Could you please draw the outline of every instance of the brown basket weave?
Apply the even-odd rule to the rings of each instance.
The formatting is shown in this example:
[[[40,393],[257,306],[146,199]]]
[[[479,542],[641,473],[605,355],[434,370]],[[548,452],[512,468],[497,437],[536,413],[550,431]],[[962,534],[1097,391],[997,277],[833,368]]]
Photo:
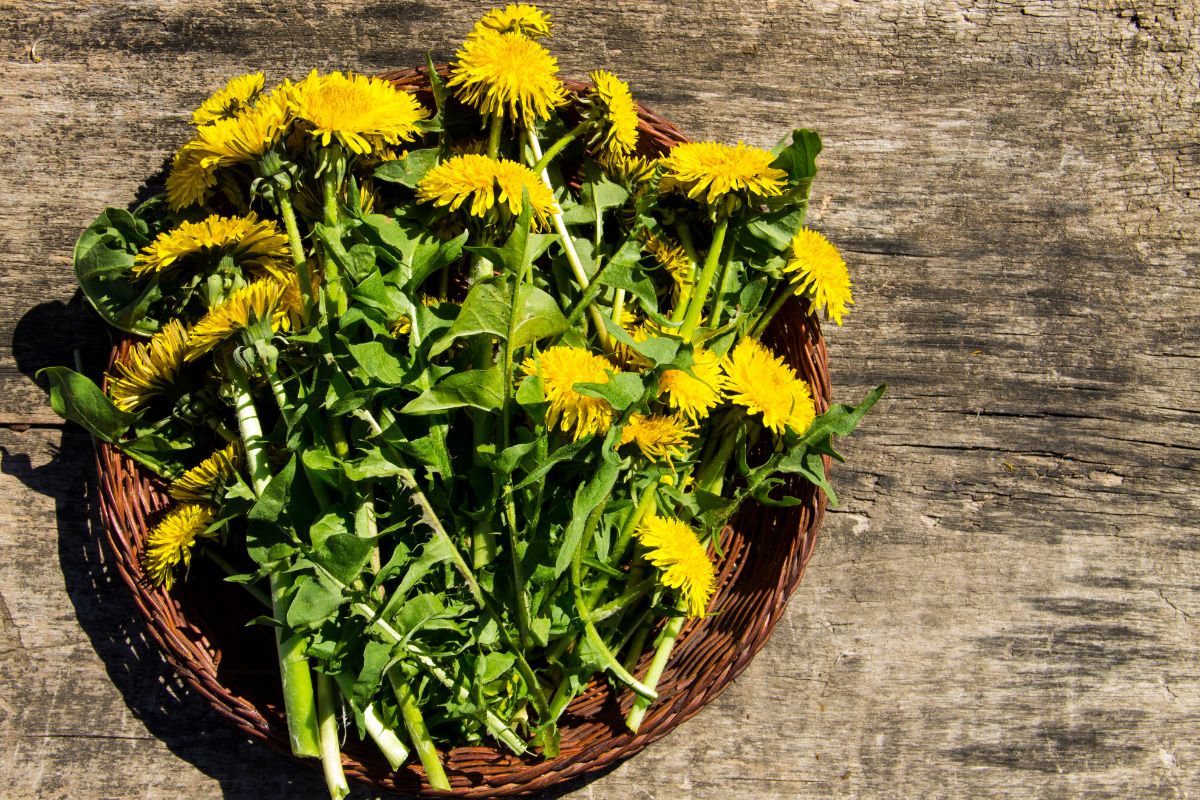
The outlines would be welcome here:
[[[686,624],[658,686],[659,696],[635,736],[624,729],[623,718],[633,701],[630,691],[614,692],[605,679],[595,679],[568,707],[561,720],[561,753],[550,761],[531,754],[521,758],[491,746],[455,747],[441,754],[454,791],[432,791],[416,758],[395,773],[369,744],[347,742],[342,758],[348,776],[400,794],[473,798],[509,797],[531,794],[611,767],[657,740],[716,698],[763,647],[803,574],[824,515],[826,498],[807,482],[795,482],[790,490],[804,502],[789,508],[746,507],[723,532],[717,591],[709,609],[720,613]],[[190,576],[169,594],[147,583],[140,563],[147,531],[168,503],[163,484],[113,448],[101,442],[97,448],[100,512],[117,567],[163,653],[185,682],[246,734],[289,752],[272,633],[264,626],[244,626],[261,612],[239,587],[230,585],[202,559],[193,564]],[[830,391],[826,349],[818,321],[794,302],[787,304],[769,329],[766,340],[810,384],[819,414],[828,407]],[[686,139],[671,123],[642,106],[640,110],[640,152],[651,157]],[[420,94],[429,92],[425,69],[388,72],[381,76]],[[125,359],[130,343],[127,339],[113,349],[112,360]],[[634,672],[643,675],[653,652],[646,652]],[[570,90],[580,92],[586,85],[567,83]]]

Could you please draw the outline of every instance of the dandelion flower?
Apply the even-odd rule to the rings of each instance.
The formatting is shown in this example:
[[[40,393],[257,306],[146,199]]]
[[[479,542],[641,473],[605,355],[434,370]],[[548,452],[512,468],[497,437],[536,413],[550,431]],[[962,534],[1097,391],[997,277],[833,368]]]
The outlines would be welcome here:
[[[621,155],[614,153],[602,152],[597,156],[596,161],[603,170],[611,177],[637,188],[641,184],[647,183],[653,176],[657,162],[640,155]]]
[[[146,404],[152,397],[162,394],[173,385],[185,361],[188,333],[186,327],[177,319],[171,319],[147,342],[132,345],[126,360],[114,363],[114,373],[109,375],[108,392],[114,404],[122,411],[132,412]]]
[[[354,74],[344,75],[337,71],[321,76],[314,70],[305,80],[293,87],[289,94],[292,111],[297,118],[308,123],[312,136],[326,147],[335,139],[352,152],[359,155],[368,155],[387,145],[396,145],[413,139],[418,131],[417,123],[428,117],[428,112],[412,95],[381,79]]]
[[[764,346],[750,338],[743,338],[722,363],[727,376],[726,394],[733,403],[746,407],[751,414],[761,413],[763,424],[777,433],[783,433],[785,426],[796,433],[805,433],[815,417],[815,408],[807,384],[796,376],[795,371]]]
[[[197,360],[221,343],[258,320],[270,319],[272,330],[284,330],[290,327],[290,316],[295,307],[298,288],[294,280],[285,282],[272,277],[267,277],[254,282],[234,292],[222,303],[214,307],[194,325],[188,338],[187,362]]]
[[[254,163],[279,141],[292,120],[288,101],[289,85],[285,84],[268,97],[260,97],[255,106],[245,108],[233,117],[219,119],[198,128],[193,138],[175,154],[167,181],[168,202],[172,210],[178,211],[203,200],[206,191],[215,184],[215,173],[218,168]]]
[[[814,313],[819,309],[824,309],[826,317],[840,326],[848,305],[853,305],[852,288],[847,265],[834,245],[818,232],[803,228],[792,238],[790,258],[784,268],[784,272],[791,275],[797,294],[811,293],[812,297],[810,313]]]
[[[646,516],[636,530],[637,539],[647,548],[646,559],[660,571],[659,581],[663,585],[680,591],[687,604],[689,617],[702,617],[716,588],[716,570],[707,554],[707,550],[690,526],[677,519],[668,517]]]
[[[660,186],[663,191],[678,189],[693,199],[699,199],[714,207],[726,196],[734,195],[742,199],[762,198],[781,194],[787,173],[770,165],[775,158],[770,152],[741,144],[731,146],[713,142],[679,143],[662,158],[664,173]]]
[[[475,26],[471,36],[481,35],[486,32],[507,33],[516,33],[534,39],[551,35],[551,23],[549,15],[532,5],[526,4],[509,4],[503,9],[493,9],[486,13]]]
[[[287,237],[272,220],[261,220],[252,212],[244,217],[227,217],[212,215],[196,223],[183,222],[178,227],[161,233],[136,256],[132,271],[136,276],[164,272],[179,266],[186,259],[193,256],[207,257],[214,262],[227,255],[243,268],[253,272],[284,276],[290,271],[290,251]]]
[[[236,442],[214,453],[173,481],[169,488],[170,497],[178,501],[188,503],[213,503],[217,501],[226,488],[236,478],[241,460],[240,448]]]
[[[652,461],[665,460],[670,461],[683,456],[689,445],[689,441],[695,433],[684,420],[676,416],[666,415],[645,415],[635,412],[622,430],[621,438],[618,446],[623,446],[631,442],[636,444],[646,458]]]
[[[666,396],[668,405],[684,415],[694,423],[708,416],[711,410],[721,403],[721,393],[725,385],[725,378],[716,355],[702,348],[696,348],[693,353],[692,374],[681,370],[666,370],[660,378],[659,385],[660,393]]]
[[[674,243],[669,240],[661,239],[651,232],[646,231],[643,240],[643,249],[654,257],[655,261],[669,273],[678,288],[695,282],[692,263],[683,247]]]
[[[543,46],[519,33],[497,33],[486,29],[468,38],[458,53],[447,83],[459,99],[486,116],[505,114],[509,120],[523,124],[549,119],[553,110],[566,102],[566,91],[557,76],[557,61]]]
[[[203,534],[215,518],[215,512],[211,507],[199,504],[184,504],[168,513],[147,536],[143,564],[147,576],[152,583],[167,590],[171,589],[175,580],[174,570],[181,562],[185,567],[190,564],[191,549],[197,537]]]
[[[589,76],[593,83],[593,88],[587,97],[603,126],[601,145],[602,152],[621,157],[629,157],[636,148],[638,137],[638,109],[627,84],[606,70],[594,70]]]
[[[232,118],[252,103],[263,91],[265,80],[262,72],[232,77],[224,87],[205,100],[192,115],[193,124],[199,126],[209,124],[218,120]]]
[[[563,346],[554,346],[525,361],[521,368],[528,375],[540,375],[548,402],[547,423],[551,429],[557,423],[563,432],[572,433],[575,440],[597,433],[606,432],[612,423],[614,410],[607,400],[582,394],[574,388],[577,383],[608,383],[610,374],[619,370],[607,359],[582,348]]]
[[[534,215],[540,227],[544,227],[549,216],[557,213],[558,209],[551,192],[532,170],[522,164],[504,159],[493,159],[483,155],[466,154],[453,157],[433,168],[418,182],[417,199],[456,210],[465,203],[470,214],[483,219],[494,206],[505,207],[514,217],[521,213],[523,192],[528,192]]]

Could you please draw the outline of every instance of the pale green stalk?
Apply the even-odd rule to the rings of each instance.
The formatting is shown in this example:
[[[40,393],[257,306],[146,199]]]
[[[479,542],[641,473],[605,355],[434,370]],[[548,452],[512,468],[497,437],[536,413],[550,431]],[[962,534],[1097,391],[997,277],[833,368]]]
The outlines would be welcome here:
[[[392,685],[409,738],[425,770],[428,781],[432,789],[448,791],[452,788],[447,777],[414,695],[405,676],[398,665],[390,668],[387,673]]]
[[[316,757],[320,755],[320,744],[311,675],[305,654],[303,637],[294,633],[284,638],[282,628],[276,627],[275,631],[286,718],[292,752],[297,756]],[[255,494],[260,496],[270,481],[270,474],[264,450],[264,440],[260,423],[253,403],[248,377],[232,359],[228,359],[227,369],[235,394],[235,408],[241,431],[244,451]],[[291,576],[272,572],[269,579],[273,618],[281,621],[286,619]]]
[[[334,800],[341,800],[349,794],[349,787],[342,767],[336,709],[337,698],[334,680],[329,676],[318,672],[317,681],[317,696],[321,759],[326,783],[330,796]]]
[[[708,292],[711,287],[721,260],[721,254],[729,221],[726,216],[721,216],[714,230],[713,238],[694,292],[685,315],[680,333],[685,342],[691,342],[707,301]]]
[[[661,677],[686,618],[682,616],[675,616],[668,621],[651,663],[643,680],[648,687],[656,687]],[[654,698],[643,696],[635,697],[633,705],[625,720],[627,728],[633,733],[637,732]],[[677,605],[677,611],[682,611],[687,607],[682,597]]]
[[[278,202],[285,226],[293,261],[299,280],[300,291],[303,301],[305,322],[310,318],[314,300],[312,296],[312,278],[292,203],[286,192],[281,190],[278,194]]]
[[[407,760],[409,751],[394,731],[385,725],[371,702],[361,709],[364,727],[368,735],[375,743],[393,770],[398,770]],[[353,705],[353,682],[342,672],[334,677],[344,698]]]

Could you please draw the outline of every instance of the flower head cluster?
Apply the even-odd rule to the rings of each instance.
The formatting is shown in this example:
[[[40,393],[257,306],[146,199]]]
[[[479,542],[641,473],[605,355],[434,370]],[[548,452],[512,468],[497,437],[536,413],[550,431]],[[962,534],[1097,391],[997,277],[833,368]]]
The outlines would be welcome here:
[[[257,321],[269,319],[272,330],[277,331],[290,329],[292,316],[300,304],[298,285],[295,280],[283,281],[273,277],[267,277],[256,281],[234,292],[220,304],[214,307],[192,327],[188,339],[187,361],[194,361],[211,351],[220,344]]]
[[[114,404],[122,411],[132,412],[146,405],[153,397],[163,394],[174,384],[183,365],[187,354],[188,332],[184,324],[177,319],[171,319],[148,342],[133,344],[126,359],[115,363],[113,374],[109,375],[108,393]]]
[[[648,516],[639,525],[636,532],[637,538],[647,550],[646,557],[660,572],[660,581],[663,585],[680,591],[686,603],[689,617],[702,617],[716,588],[716,571],[696,533],[685,523],[672,517]]]
[[[566,102],[566,91],[557,76],[557,60],[539,43],[517,32],[499,33],[486,29],[468,38],[458,53],[447,83],[459,99],[485,116],[502,116],[523,126],[539,120],[549,119],[553,110]]]
[[[253,103],[264,90],[265,80],[262,71],[233,77],[223,87],[208,98],[193,112],[192,121],[194,125],[203,126],[220,120],[233,118]]]
[[[601,152],[620,158],[627,158],[633,154],[638,142],[638,109],[627,84],[608,71],[596,70],[589,74],[594,86],[588,94],[588,101],[601,131],[599,139]]]
[[[798,295],[807,294],[811,296],[811,313],[823,308],[826,316],[840,326],[849,305],[853,305],[852,287],[847,266],[837,249],[820,233],[803,227],[791,241],[789,258],[783,272],[789,275]]]
[[[320,76],[314,69],[307,78],[293,87],[289,93],[289,103],[293,114],[316,141],[326,147],[336,140],[350,152],[360,155],[368,155],[379,151],[386,145],[396,145],[413,139],[418,130],[418,123],[428,117],[428,111],[410,94],[381,79],[355,74],[346,75],[337,71]]]
[[[290,252],[287,237],[272,220],[260,220],[251,212],[244,217],[212,215],[198,222],[182,222],[178,227],[161,233],[136,256],[133,273],[139,276],[149,273],[160,273],[179,267],[189,258],[195,256],[210,258],[214,263],[223,256],[229,256],[241,267],[252,272],[265,273],[283,277],[290,268]]]
[[[726,379],[726,394],[731,402],[743,406],[752,414],[761,414],[763,425],[778,433],[783,433],[786,428],[798,434],[804,433],[815,419],[815,408],[808,386],[784,361],[758,342],[745,337],[735,345],[723,363]]]
[[[633,442],[645,457],[652,461],[671,461],[684,456],[696,432],[685,420],[673,415],[646,415],[634,412],[622,430],[618,447]]]
[[[665,396],[669,406],[685,416],[694,423],[707,417],[712,409],[720,404],[726,380],[717,355],[703,348],[696,348],[693,353],[693,363],[690,372],[674,369],[664,371],[659,383],[660,392]]]
[[[535,6],[527,4],[510,4],[502,9],[494,9],[486,13],[476,25],[471,35],[478,36],[486,32],[505,33],[516,33],[532,39],[542,38],[551,34],[551,22],[549,16]]]
[[[197,538],[204,535],[215,518],[215,511],[207,505],[186,503],[170,511],[148,534],[142,561],[147,576],[152,584],[168,590],[174,585],[176,568],[181,564],[185,567],[190,564],[192,548]]]
[[[740,201],[752,201],[781,194],[785,183],[786,173],[770,165],[775,158],[770,152],[740,144],[733,146],[712,142],[696,142],[677,145],[661,159],[664,171],[660,189],[679,191],[712,207],[716,207],[728,196]]]
[[[523,193],[528,193],[534,216],[539,226],[545,227],[548,216],[557,213],[558,208],[549,189],[533,171],[524,165],[504,159],[492,159],[485,155],[465,154],[453,157],[433,168],[420,180],[417,192],[418,200],[455,210],[465,205],[472,216],[483,218],[495,207],[503,208],[515,217],[521,213]]]
[[[547,413],[547,426],[552,428],[556,425],[577,440],[598,433],[606,432],[612,424],[614,410],[606,399],[583,394],[576,389],[576,385],[582,383],[609,383],[610,374],[618,372],[618,368],[607,359],[582,348],[563,346],[554,346],[525,361],[522,368],[526,375],[540,375],[549,407]]]
[[[225,448],[214,453],[173,481],[169,488],[169,494],[176,501],[188,503],[214,503],[218,501],[225,489],[236,477],[241,461],[241,447],[236,443],[231,443]]]

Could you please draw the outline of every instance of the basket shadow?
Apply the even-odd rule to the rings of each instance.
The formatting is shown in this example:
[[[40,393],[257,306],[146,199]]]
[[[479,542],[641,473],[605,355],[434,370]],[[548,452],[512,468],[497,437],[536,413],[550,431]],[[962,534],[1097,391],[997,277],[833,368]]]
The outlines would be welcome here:
[[[153,641],[128,590],[114,570],[102,542],[94,501],[96,485],[92,446],[88,434],[73,425],[64,426],[59,449],[48,463],[34,468],[29,454],[0,448],[0,470],[32,490],[54,499],[59,559],[64,586],[78,622],[130,712],[173,753],[219,783],[224,798],[258,798],[293,791],[305,797],[324,794],[323,782],[315,770],[297,769],[297,763],[264,747],[246,747],[247,740],[227,725],[199,695],[184,686]],[[82,355],[86,372],[96,378],[109,344],[103,325],[84,307],[78,293],[68,304],[57,301],[38,305],[21,317],[13,333],[12,351],[20,371],[45,391],[44,382],[36,380],[36,371],[46,366],[72,364],[72,348],[79,342],[89,343]]]

